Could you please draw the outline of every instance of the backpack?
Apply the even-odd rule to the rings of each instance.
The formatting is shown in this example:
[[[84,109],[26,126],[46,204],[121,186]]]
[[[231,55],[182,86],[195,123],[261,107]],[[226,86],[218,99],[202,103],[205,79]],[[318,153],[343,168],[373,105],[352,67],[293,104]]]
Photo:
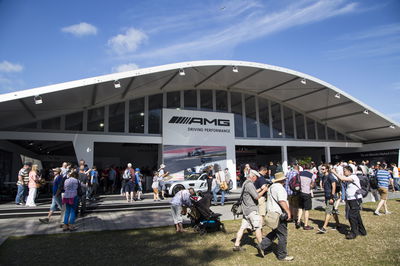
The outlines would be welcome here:
[[[378,180],[376,176],[377,175],[372,175],[371,177],[370,175],[369,182],[370,188],[374,189],[378,189]]]
[[[369,180],[367,176],[363,175],[357,175],[358,179],[359,178],[361,188],[360,186],[358,190],[357,189],[357,193],[362,195],[363,199],[364,198],[368,195],[369,191]],[[357,184],[356,186],[358,187]]]
[[[295,193],[296,193],[300,192],[301,188],[300,176],[299,173],[295,173],[297,174],[289,180],[289,188]]]
[[[129,169],[127,169],[124,171],[123,178],[125,180],[129,180],[131,177],[131,173]]]

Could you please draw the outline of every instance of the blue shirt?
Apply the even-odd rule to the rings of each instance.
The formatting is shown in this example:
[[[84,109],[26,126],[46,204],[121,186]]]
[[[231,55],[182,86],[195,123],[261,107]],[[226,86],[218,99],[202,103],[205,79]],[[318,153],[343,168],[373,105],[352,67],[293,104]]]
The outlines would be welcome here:
[[[60,175],[58,175],[54,178],[52,192],[53,196],[55,196],[57,192],[59,186],[62,180],[62,176]]]
[[[136,172],[135,175],[135,184],[140,184],[141,180],[140,179],[140,173]]]
[[[90,172],[91,180],[91,184],[98,183],[98,172],[94,170],[93,170],[91,171]]]
[[[389,187],[389,181],[391,177],[390,173],[388,171],[384,170],[378,170],[376,174],[378,182],[378,187],[387,188]]]

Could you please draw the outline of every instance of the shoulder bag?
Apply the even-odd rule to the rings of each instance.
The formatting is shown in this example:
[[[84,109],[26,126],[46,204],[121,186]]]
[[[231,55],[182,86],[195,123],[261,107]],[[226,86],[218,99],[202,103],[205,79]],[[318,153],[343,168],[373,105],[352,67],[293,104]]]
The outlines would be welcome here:
[[[231,211],[233,214],[234,218],[238,217],[243,214],[243,210],[241,205],[243,200],[243,196],[245,188],[245,186],[243,186],[242,190],[241,195],[237,202],[232,205]]]
[[[281,214],[277,212],[273,211],[268,211],[265,217],[265,221],[266,225],[272,229],[273,230],[277,228],[281,219]],[[277,200],[271,194],[271,198],[277,203],[280,208],[281,208]],[[269,193],[271,193],[270,191]]]

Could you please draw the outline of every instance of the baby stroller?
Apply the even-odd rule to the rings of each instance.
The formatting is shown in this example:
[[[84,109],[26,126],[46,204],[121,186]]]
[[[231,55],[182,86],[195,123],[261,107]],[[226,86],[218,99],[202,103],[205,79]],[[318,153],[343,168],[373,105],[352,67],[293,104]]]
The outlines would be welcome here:
[[[221,214],[212,212],[210,209],[212,194],[210,193],[205,193],[200,196],[195,196],[191,197],[192,205],[188,214],[188,216],[191,220],[191,224],[195,231],[202,235],[206,234],[208,232],[212,232],[219,231],[226,232],[224,225],[220,220]]]

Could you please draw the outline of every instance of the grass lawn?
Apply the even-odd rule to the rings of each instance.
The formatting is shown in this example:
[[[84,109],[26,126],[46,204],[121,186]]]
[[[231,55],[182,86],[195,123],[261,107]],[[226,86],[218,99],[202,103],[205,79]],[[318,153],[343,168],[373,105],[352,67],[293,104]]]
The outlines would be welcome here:
[[[400,200],[392,200],[387,203],[393,214],[374,217],[373,213],[376,203],[365,204],[362,214],[363,221],[368,233],[367,237],[358,237],[354,240],[346,240],[341,232],[330,230],[326,235],[319,235],[314,231],[295,230],[294,224],[289,224],[289,232],[288,247],[289,255],[296,257],[293,262],[279,262],[273,253],[268,254],[265,258],[258,257],[254,244],[254,236],[245,235],[242,241],[247,250],[237,253],[232,251],[233,242],[241,220],[224,221],[227,230],[226,234],[219,232],[201,236],[191,231],[184,233],[176,234],[172,227],[119,231],[107,231],[97,232],[32,236],[24,237],[12,237],[0,246],[0,265],[150,265],[259,265],[263,264],[276,265],[284,264],[299,265],[400,265]],[[310,215],[312,222],[316,229],[322,222],[325,213],[319,210],[313,210]],[[341,223],[348,224],[340,214]],[[265,227],[264,234],[270,231]],[[345,210],[341,207],[341,214]]]

